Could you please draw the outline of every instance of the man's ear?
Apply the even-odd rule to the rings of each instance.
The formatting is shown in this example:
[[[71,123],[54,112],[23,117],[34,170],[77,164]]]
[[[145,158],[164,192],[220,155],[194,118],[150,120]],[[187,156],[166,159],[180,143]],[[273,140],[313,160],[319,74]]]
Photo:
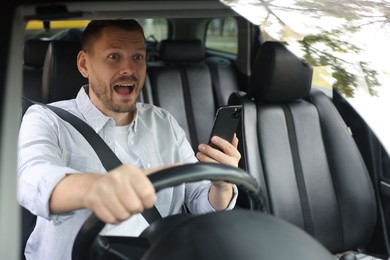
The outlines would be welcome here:
[[[77,57],[77,65],[78,69],[82,75],[83,77],[88,78],[88,69],[86,65],[87,61],[86,57],[86,53],[85,52],[81,50],[78,54]]]

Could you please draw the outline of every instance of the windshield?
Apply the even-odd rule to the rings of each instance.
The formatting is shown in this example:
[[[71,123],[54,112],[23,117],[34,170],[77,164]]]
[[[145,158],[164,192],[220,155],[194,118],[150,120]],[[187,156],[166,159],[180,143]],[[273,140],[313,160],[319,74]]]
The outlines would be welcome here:
[[[263,40],[275,40],[285,42],[290,50],[300,57],[304,58],[314,69],[313,86],[323,89],[327,94],[331,94],[333,88],[343,95],[368,124],[381,141],[388,153],[390,153],[390,122],[386,113],[390,110],[390,68],[389,64],[390,52],[390,0],[375,0],[371,1],[353,0],[342,1],[328,0],[317,1],[307,0],[221,0],[224,4],[228,5],[238,13],[246,18],[254,24],[259,25],[262,33]]]

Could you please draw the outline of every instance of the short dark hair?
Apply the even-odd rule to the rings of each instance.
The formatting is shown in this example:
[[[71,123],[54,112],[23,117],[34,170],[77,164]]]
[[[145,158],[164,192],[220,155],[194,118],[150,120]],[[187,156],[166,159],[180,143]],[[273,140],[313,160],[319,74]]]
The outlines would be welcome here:
[[[85,51],[89,49],[94,39],[98,38],[100,36],[103,29],[108,27],[112,27],[122,29],[128,31],[137,31],[141,32],[144,37],[144,31],[142,27],[136,20],[132,19],[119,19],[117,20],[93,20],[89,22],[87,26],[84,30],[81,39],[81,48]]]

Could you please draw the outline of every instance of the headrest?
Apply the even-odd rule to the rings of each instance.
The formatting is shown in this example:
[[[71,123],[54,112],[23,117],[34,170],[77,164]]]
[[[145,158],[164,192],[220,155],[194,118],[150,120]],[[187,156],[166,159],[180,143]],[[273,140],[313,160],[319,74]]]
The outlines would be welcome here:
[[[311,67],[288,50],[282,43],[269,41],[262,44],[259,49],[255,58],[252,70],[249,89],[249,93],[255,100],[267,102],[286,102],[295,100],[309,96],[311,86],[313,69]]]
[[[81,45],[79,41],[63,41],[55,40],[50,42],[46,55],[43,70],[42,85],[44,102],[52,102],[60,100],[75,98],[82,85],[87,84],[87,80],[82,76],[77,67],[77,55],[81,48]]]
[[[24,65],[30,67],[42,67],[44,63],[45,56],[49,43],[49,41],[37,39],[30,39],[25,42],[24,49]]]
[[[160,44],[160,57],[162,61],[167,62],[193,62],[203,60],[205,56],[204,48],[202,42],[198,39],[194,39],[190,40],[162,40]]]

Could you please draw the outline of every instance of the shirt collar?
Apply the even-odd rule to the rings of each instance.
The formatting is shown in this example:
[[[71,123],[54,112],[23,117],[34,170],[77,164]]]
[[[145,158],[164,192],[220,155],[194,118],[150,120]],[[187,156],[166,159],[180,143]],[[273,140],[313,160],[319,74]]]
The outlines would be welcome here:
[[[88,89],[88,85],[84,85],[79,91],[76,98],[76,104],[79,110],[88,124],[97,132],[101,131],[105,126],[105,125],[109,125],[113,127],[115,126],[115,121],[114,119],[103,114],[91,101],[87,93]],[[136,133],[136,129],[138,118],[139,105],[137,104],[137,108],[135,113],[134,118],[130,125],[129,129],[132,133]]]
[[[102,128],[107,124],[114,126],[116,124],[115,123],[114,119],[103,114],[91,101],[87,93],[88,85],[84,85],[80,90],[77,95],[76,100],[76,104],[79,110],[88,124],[97,132],[101,131]]]
[[[138,113],[139,109],[140,110],[138,102],[136,105],[136,112],[135,110],[133,121],[131,122],[129,130],[130,130],[132,134],[133,132],[133,134],[137,132],[138,118],[139,111]]]

